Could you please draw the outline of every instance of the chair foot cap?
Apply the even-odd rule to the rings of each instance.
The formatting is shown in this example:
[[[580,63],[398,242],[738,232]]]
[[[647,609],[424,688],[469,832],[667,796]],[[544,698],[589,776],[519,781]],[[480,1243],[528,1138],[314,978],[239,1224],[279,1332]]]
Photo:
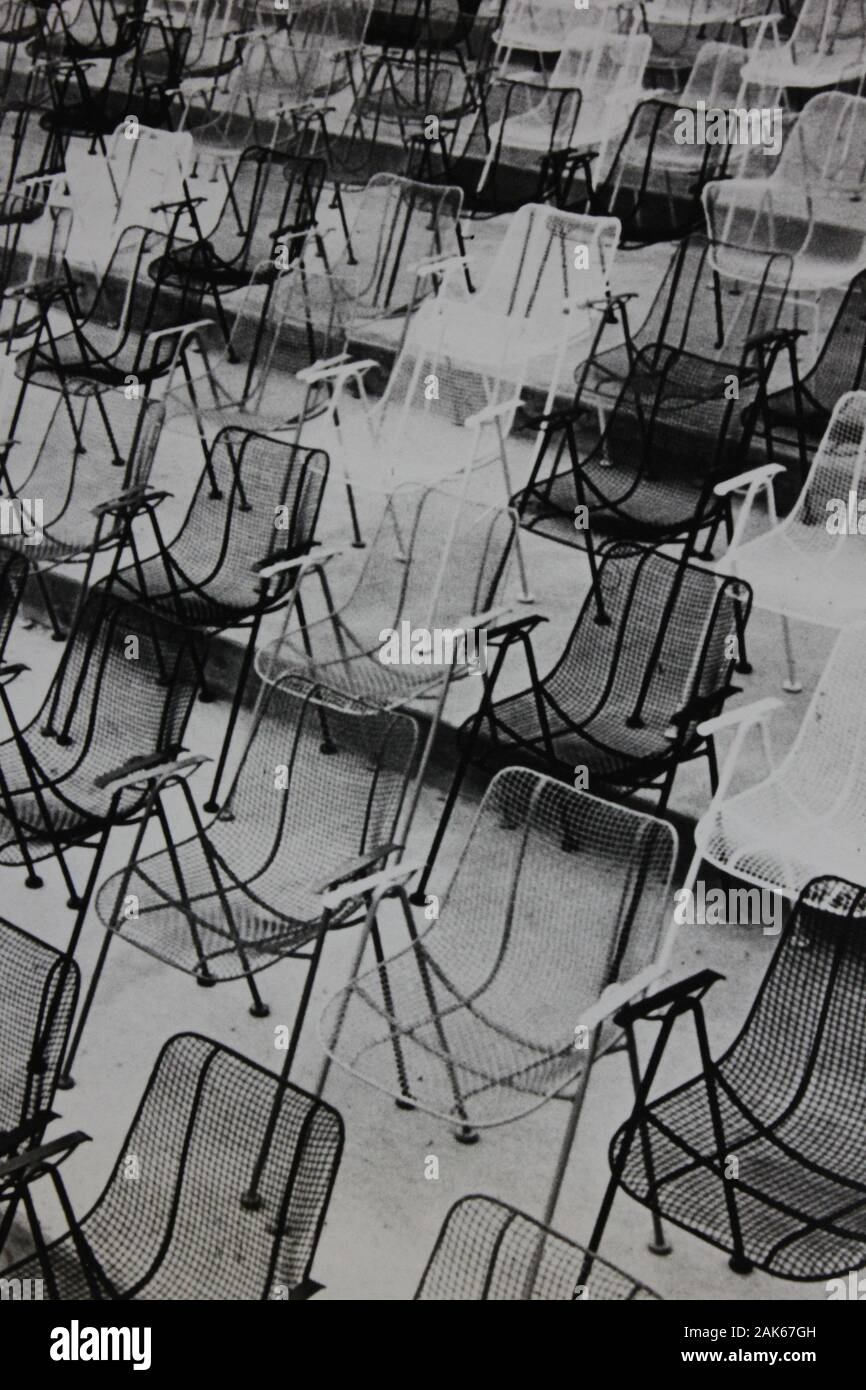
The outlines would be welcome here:
[[[455,1134],[455,1138],[458,1143],[468,1146],[474,1145],[479,1142],[480,1136],[478,1132],[465,1126]]]
[[[798,694],[802,692],[802,683],[798,681],[793,681],[786,679],[782,684],[786,693],[793,694]]]
[[[414,1111],[416,1108],[414,1102],[404,1098],[399,1098],[394,1102],[397,1108],[404,1111]]]
[[[753,1271],[754,1267],[752,1262],[744,1257],[735,1255],[730,1257],[728,1263],[731,1270],[736,1273],[742,1275],[748,1275]]]
[[[650,1252],[657,1256],[662,1257],[669,1256],[672,1252],[672,1247],[668,1241],[664,1240],[658,1242],[654,1241],[649,1242],[647,1247]]]

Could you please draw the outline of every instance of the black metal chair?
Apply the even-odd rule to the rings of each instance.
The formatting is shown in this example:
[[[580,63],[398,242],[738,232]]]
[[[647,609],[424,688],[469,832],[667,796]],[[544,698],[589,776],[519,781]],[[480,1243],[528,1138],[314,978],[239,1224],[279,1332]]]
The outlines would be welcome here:
[[[143,556],[144,540],[137,540],[132,564],[114,571],[105,583],[127,601],[139,602],[181,624],[215,633],[242,627],[248,634],[240,669],[235,679],[231,710],[207,808],[217,810],[219,786],[246,688],[262,618],[288,604],[314,539],[329,468],[327,454],[242,428],[224,428],[213,441],[188,509],[177,533],[169,542],[164,539],[152,505],[148,510],[156,551]]]
[[[133,822],[150,805],[152,785],[182,774],[173,772],[204,663],[204,644],[200,636],[140,608],[116,602],[104,591],[92,590],[77,614],[48,692],[37,714],[22,728],[15,717],[5,686],[25,668],[5,667],[0,678],[0,699],[12,732],[0,744],[0,865],[24,867],[27,887],[42,886],[36,864],[53,856],[69,894],[69,904],[77,913],[67,953],[73,954],[111,830],[118,824]],[[66,857],[70,850],[87,847],[93,856],[87,886],[77,889]]]
[[[130,539],[129,526],[151,495],[148,483],[164,417],[164,407],[157,401],[128,402],[120,391],[83,397],[80,413],[66,396],[58,398],[34,447],[32,462],[23,470],[16,459],[14,486],[7,461],[0,461],[0,477],[10,498],[23,508],[39,498],[41,509],[38,531],[10,533],[0,536],[0,554],[11,549],[27,560],[30,576],[38,586],[56,641],[66,636],[47,578],[59,565],[82,564],[81,596],[86,592],[96,556],[121,548]],[[44,399],[34,399],[22,433],[31,440],[30,417],[44,419]]]
[[[6,646],[28,575],[28,565],[26,554],[4,554],[0,550],[0,680],[4,669],[3,663]]]
[[[576,370],[576,409],[536,421],[544,436],[527,486],[514,501],[523,525],[567,544],[592,549],[595,533],[659,542],[684,536],[692,548],[703,531],[707,555],[722,523],[731,537],[731,497],[714,493],[715,486],[747,469],[760,424],[768,463],[774,459],[768,400],[771,379],[783,363],[789,371],[794,402],[798,392],[797,341],[801,332],[788,321],[793,309],[777,285],[779,273],[768,262],[762,282],[755,286],[719,281],[711,272],[708,243],[702,236],[686,239],[675,252],[644,324],[631,336],[627,320],[624,344],[593,355]],[[577,436],[577,420],[586,405],[595,405],[601,417],[600,430]]]
[[[263,688],[237,773],[219,814],[203,826],[189,791],[185,789],[194,834],[178,842],[164,820],[165,849],[142,857],[140,834],[125,869],[109,878],[99,890],[96,910],[107,931],[68,1056],[71,1068],[91,1009],[113,935],[190,974],[204,987],[243,977],[248,984],[253,1017],[266,1017],[270,1011],[259,995],[255,974],[284,958],[305,962],[306,976],[283,1066],[283,1080],[290,1074],[327,933],[364,921],[368,878],[386,866],[400,847],[393,841],[414,759],[418,731],[410,716],[380,710],[319,686],[286,685]],[[340,888],[338,907],[329,906],[325,894]]]
[[[52,107],[42,118],[43,128],[52,134],[57,152],[62,153],[71,137],[77,136],[89,139],[104,150],[106,138],[125,120],[136,119],[139,124],[154,128],[172,128],[173,95],[181,81],[191,36],[188,29],[170,27],[159,20],[143,22],[134,12],[120,15],[120,37],[99,84],[91,86],[85,57],[77,54],[56,64],[49,62],[48,73]]]
[[[226,342],[230,343],[230,329],[220,296],[249,285],[270,283],[302,253],[307,236],[315,230],[319,199],[326,175],[323,160],[300,158],[264,147],[253,147],[243,150],[228,181],[227,196],[216,224],[205,235],[199,227],[193,199],[186,206],[198,234],[194,242],[182,242],[174,237],[165,252],[150,264],[147,272],[157,283],[186,296],[192,291],[211,296]]]
[[[586,1252],[583,1247],[507,1203],[481,1194],[463,1197],[453,1204],[446,1216],[413,1299],[417,1301],[633,1301],[656,1300],[661,1296],[598,1256],[595,1260],[585,1286],[578,1283]]]
[[[790,387],[770,392],[767,401],[774,445],[799,455],[801,435],[808,454],[813,454],[820,443],[840,394],[866,386],[866,271],[853,280],[847,290],[811,368],[802,375],[797,393]]]
[[[54,282],[61,273],[72,224],[72,209],[50,202],[38,185],[28,187],[25,183],[24,192],[0,194],[0,342],[7,352],[16,340],[29,336],[38,326],[40,320],[39,287],[45,281]]]
[[[706,757],[713,791],[718,775],[714,743],[697,732],[700,722],[719,713],[734,688],[730,684],[751,606],[751,589],[700,565],[636,543],[616,542],[605,549],[594,585],[586,598],[562,654],[548,675],[539,678],[528,637],[525,646],[532,684],[510,697],[494,700],[498,665],[485,675],[485,694],[476,714],[460,730],[465,759],[474,756],[481,741],[484,762],[527,758],[570,780],[583,769],[582,785],[602,795],[626,795],[640,788],[657,790],[660,811],[666,808],[678,767],[687,761]]]
[[[863,1266],[866,1256],[863,1215],[866,1208],[861,1126],[866,1048],[862,1003],[866,979],[864,932],[866,889],[844,880],[825,877],[812,880],[795,904],[740,1033],[719,1059],[712,1058],[702,1002],[707,991],[721,976],[709,969],[623,1009],[617,1017],[626,1032],[637,1092],[630,1119],[618,1129],[610,1146],[611,1180],[588,1247],[597,1250],[619,1186],[651,1210],[659,1242],[663,1217],[729,1254],[731,1267],[743,1275],[756,1267],[776,1277],[801,1281],[825,1280]],[[658,1099],[649,1098],[676,1017],[693,1016],[701,1071]],[[634,1025],[642,1019],[659,1024],[657,1039],[645,1068],[638,1061]]]
[[[49,945],[6,920],[0,918],[0,979],[4,1004],[0,1015],[0,1254],[9,1235],[21,1198],[15,1167],[6,1175],[3,1165],[42,1148],[46,1128],[56,1117],[52,1109],[79,988],[79,966]]]
[[[306,1300],[322,1287],[312,1279],[312,1267],[342,1153],[344,1124],[336,1111],[234,1051],[198,1034],[172,1036],[160,1053],[104,1191],[83,1218],[76,1219],[66,1201],[70,1232],[49,1244],[40,1239],[35,1254],[3,1271],[8,1278],[43,1278],[49,1299]]]
[[[66,395],[91,394],[101,388],[128,388],[134,395],[145,395],[156,381],[164,377],[169,387],[190,341],[210,321],[201,319],[203,286],[193,278],[180,292],[147,275],[147,267],[173,243],[180,209],[168,234],[144,226],[123,229],[85,313],[78,302],[81,283],[74,281],[66,265],[59,281],[32,284],[29,293],[38,304],[39,319],[33,340],[15,359],[15,373],[21,383],[7,432],[14,435],[27,390],[32,385],[63,391]],[[61,308],[73,324],[68,331],[57,333],[55,313]]]

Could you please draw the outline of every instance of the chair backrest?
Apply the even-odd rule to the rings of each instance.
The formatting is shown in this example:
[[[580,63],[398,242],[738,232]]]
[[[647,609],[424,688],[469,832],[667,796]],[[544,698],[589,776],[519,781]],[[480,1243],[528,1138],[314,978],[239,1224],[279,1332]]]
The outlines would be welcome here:
[[[291,231],[302,231],[314,224],[325,173],[325,161],[288,155],[263,146],[250,146],[240,154],[230,178],[226,198],[215,226],[205,233],[205,240],[222,261],[233,266],[253,268],[261,262],[275,263],[277,254],[275,250],[276,232],[281,229],[286,235],[285,245],[289,259],[299,250],[288,236]]]
[[[778,327],[790,327],[796,306],[786,290],[793,270],[788,257],[753,254],[754,279],[748,282],[726,277],[718,281],[713,273],[714,262],[725,259],[728,248],[723,242],[712,244],[703,233],[694,233],[675,248],[645,320],[633,332],[634,347],[645,354],[648,365],[657,369],[664,357],[663,348],[735,365],[741,362],[751,339]]]
[[[348,317],[380,316],[405,310],[417,293],[416,269],[420,261],[459,253],[457,227],[462,205],[462,192],[456,188],[430,185],[389,174],[377,174],[367,182],[352,225],[351,242],[333,272],[346,303]]]
[[[234,1051],[198,1034],[179,1034],[162,1048],[106,1189],[84,1221],[88,1238],[97,1253],[123,1246],[124,1263],[110,1270],[120,1290],[133,1297],[140,1290],[155,1298],[250,1300],[285,1298],[309,1276],[341,1156],[344,1130],[339,1113]],[[259,1203],[243,1201],[259,1151],[267,1138],[267,1155],[258,1185]],[[126,1180],[124,1165],[129,1154],[138,1158],[137,1181]]]
[[[772,176],[773,184],[787,185],[793,190],[809,190],[826,198],[841,198],[848,205],[861,194],[866,174],[866,98],[833,91],[818,94],[807,103],[786,138],[778,164]],[[851,216],[857,216],[857,206],[851,206]],[[825,215],[827,208],[820,208],[817,215]],[[862,222],[862,213],[856,220]]]
[[[460,969],[448,974],[465,999],[484,989],[484,1016],[538,1043],[539,1058],[547,1054],[541,1040],[549,1042],[553,1055],[575,1049],[582,1011],[594,1005],[610,982],[631,978],[655,960],[664,924],[677,846],[676,831],[659,818],[605,801],[530,769],[513,766],[497,773],[487,788],[449,884],[440,901],[440,917],[424,937],[433,959],[460,958]]]
[[[0,662],[2,660],[8,638],[16,615],[28,574],[27,552],[15,553],[7,550],[8,536],[3,538],[3,545],[0,549]]]
[[[866,380],[866,272],[861,272],[850,284],[828,331],[813,368],[803,379],[804,408],[807,416],[815,410],[829,417],[836,402],[840,387],[858,391]]]
[[[550,79],[550,87],[579,88],[584,98],[585,118],[589,124],[599,116],[592,108],[597,101],[614,103],[628,94],[633,94],[641,88],[652,45],[650,37],[645,34],[619,34],[590,29],[585,34],[579,29],[572,32],[558,59]],[[623,124],[628,113],[623,111],[619,116]]]
[[[771,1126],[785,1115],[812,1117],[812,1123],[795,1123],[800,1156],[823,1169],[835,1169],[834,1155],[844,1156],[844,1170],[859,1178],[863,1145],[857,1125],[863,1102],[863,1079],[866,1068],[866,1031],[862,1006],[866,981],[866,888],[845,880],[827,876],[813,879],[801,893],[788,918],[755,999],[739,1035],[717,1064],[727,1084],[732,1084],[739,1103],[749,1108],[758,1123]]]
[[[701,45],[681,94],[676,100],[679,106],[694,106],[702,100],[708,108],[730,109],[736,106],[741,95],[742,73],[749,56],[748,51],[741,44],[709,41]]]
[[[0,1011],[0,1131],[12,1130],[52,1106],[63,1055],[76,1004],[80,978],[77,963],[65,959],[59,951],[6,920],[0,918],[0,984],[4,1007]]]
[[[857,62],[866,59],[866,14],[860,0],[804,0],[788,45],[794,61],[805,62],[821,57],[832,57],[838,61]]]
[[[856,623],[842,629],[835,641],[796,736],[771,776],[786,786],[796,806],[811,819],[830,821],[851,841],[862,844],[866,822],[866,727],[859,692],[866,677],[866,624]],[[860,538],[848,537],[849,544],[858,544]]]
[[[458,1200],[448,1211],[414,1297],[416,1301],[574,1301],[578,1287],[584,1290],[582,1296],[591,1300],[634,1301],[660,1298],[651,1290],[596,1255],[587,1282],[579,1285],[586,1249],[508,1204],[483,1195],[471,1195]]]
[[[427,631],[456,629],[461,621],[490,608],[502,581],[515,533],[516,517],[506,508],[488,507],[442,489],[405,483],[390,494],[358,583],[346,606],[360,610],[377,629],[391,628],[399,632],[403,620]]]
[[[636,724],[665,737],[672,728],[672,720],[694,699],[717,695],[720,709],[732,675],[737,650],[738,610],[746,622],[751,604],[751,589],[694,562],[685,562],[652,547],[619,541],[607,549],[599,569],[596,592],[588,594],[562,656],[544,685],[565,712],[578,701],[584,720],[598,718],[609,731],[620,725],[624,732]],[[708,717],[707,710],[685,722],[682,732],[687,741],[702,718]],[[598,623],[600,607],[609,621]]]
[[[480,289],[470,302],[473,306],[495,315],[506,315],[544,332],[553,347],[559,330],[574,336],[576,320],[585,317],[577,312],[587,301],[604,299],[620,234],[618,219],[563,213],[544,204],[528,204],[515,213]]]
[[[866,391],[847,392],[837,400],[829,423],[814,457],[802,491],[781,525],[790,545],[814,559],[821,557],[830,563],[858,546],[861,538],[857,526],[860,519],[859,504],[866,505]],[[854,495],[854,535],[850,534],[851,493]],[[866,533],[866,518],[862,526]]]
[[[410,715],[385,711],[324,686],[263,684],[250,735],[226,800],[233,817],[228,841],[252,828],[261,863],[271,865],[283,858],[296,865],[305,845],[310,858],[310,877],[317,877],[313,864],[327,861],[337,868],[392,841],[414,763],[418,729]]]
[[[276,437],[233,426],[222,429],[213,441],[180,532],[168,548],[172,563],[212,597],[232,607],[253,609],[262,603],[261,584],[255,570],[278,559],[305,555],[313,541],[328,471],[328,455]],[[294,582],[296,576],[291,570],[275,580],[268,591],[270,601],[276,601]]]
[[[18,485],[18,496],[43,499],[44,531],[50,545],[69,546],[85,552],[95,541],[97,523],[93,509],[117,497],[122,491],[148,483],[164,420],[165,407],[157,400],[127,401],[121,391],[105,392],[99,407],[91,396],[85,398],[73,432],[68,403],[61,395],[43,428],[32,467]],[[45,407],[40,399],[25,407],[25,421],[32,415],[41,425]],[[103,541],[120,525],[105,517],[100,534]],[[106,416],[112,433],[110,437],[105,424]],[[77,446],[78,439],[84,446],[81,451]]]
[[[179,750],[204,663],[205,644],[198,634],[160,617],[138,605],[120,602],[101,585],[89,594],[74,620],[58,667],[36,722],[42,742],[39,756],[45,761],[49,744],[53,747],[52,760],[62,778],[75,771],[83,777],[78,790],[95,802],[109,801],[111,793],[97,786],[96,779],[115,772],[132,756],[172,755]]]

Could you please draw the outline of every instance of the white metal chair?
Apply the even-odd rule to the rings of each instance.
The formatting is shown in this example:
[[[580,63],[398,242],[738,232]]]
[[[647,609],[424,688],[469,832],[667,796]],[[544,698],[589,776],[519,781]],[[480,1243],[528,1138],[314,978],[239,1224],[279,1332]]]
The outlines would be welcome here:
[[[800,494],[790,512],[778,522],[772,480],[784,469],[778,464],[764,465],[716,487],[720,495],[746,490],[730,545],[718,568],[750,583],[758,605],[781,615],[788,672],[784,688],[793,693],[800,690],[789,624],[790,618],[839,629],[866,617],[866,391],[853,391],[839,397]],[[751,540],[745,540],[754,502],[761,491],[766,493],[769,529]]]

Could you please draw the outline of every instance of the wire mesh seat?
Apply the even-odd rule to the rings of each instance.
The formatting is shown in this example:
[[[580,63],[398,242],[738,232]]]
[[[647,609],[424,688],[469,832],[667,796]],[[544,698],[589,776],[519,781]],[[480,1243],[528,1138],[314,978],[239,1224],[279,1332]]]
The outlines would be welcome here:
[[[730,1267],[743,1275],[755,1267],[784,1280],[818,1281],[862,1267],[866,1253],[862,1218],[866,1199],[858,1121],[862,1106],[864,1045],[861,1002],[864,983],[864,888],[826,875],[809,883],[799,897],[740,1032],[721,1057],[712,1059],[700,999],[692,1005],[702,1058],[702,1071],[651,1102],[648,1094],[664,1044],[663,1036],[642,1079],[642,1092],[629,1122],[618,1130],[611,1144],[612,1180],[602,1215],[609,1211],[616,1185],[669,1221],[731,1254]],[[600,1216],[591,1243],[595,1249],[604,1225]]]
[[[730,143],[712,144],[707,141],[690,143],[681,139],[688,111],[726,114],[738,106],[742,90],[742,70],[748,56],[747,51],[733,44],[714,42],[702,44],[682,93],[675,97],[644,100],[635,108],[605,177],[591,194],[592,211],[621,219],[623,244],[638,246],[677,238],[697,229],[703,218],[700,196],[705,183],[725,177],[732,149]]]
[[[731,713],[728,721],[737,731],[712,804],[697,825],[695,863],[704,860],[738,878],[794,899],[812,878],[823,872],[855,880],[864,876],[863,725],[857,692],[862,675],[862,623],[843,628],[836,640],[793,743],[777,762],[769,740],[768,719],[779,701],[769,698]],[[767,773],[741,790],[729,791],[747,734],[754,729],[760,732]]]
[[[716,247],[715,264],[721,275],[745,280],[761,273],[768,252],[791,258],[791,290],[816,293],[834,286],[847,286],[866,263],[866,220],[861,199],[866,163],[866,98],[830,91],[811,98],[787,136],[778,163],[769,178],[735,178],[707,184],[702,194],[709,238]]]
[[[28,565],[26,554],[20,555],[14,553],[6,554],[0,549],[0,669],[2,669],[3,660],[7,643],[16,615],[28,574]]]
[[[88,1011],[112,935],[195,977],[202,986],[245,978],[253,997],[252,1014],[267,1015],[253,976],[283,958],[306,961],[306,981],[283,1076],[288,1076],[327,931],[364,920],[362,889],[353,897],[351,883],[384,866],[395,849],[394,836],[414,758],[417,730],[409,716],[383,712],[318,686],[301,690],[289,684],[263,687],[248,741],[220,814],[206,825],[193,813],[194,834],[140,858],[138,843],[128,866],[101,885],[95,905],[108,934],[84,1013]],[[322,898],[327,889],[340,883],[346,887],[346,898],[337,911],[329,910]]]
[[[50,1120],[63,1055],[76,1004],[79,984],[79,968],[53,947],[5,919],[0,919],[4,1007],[0,1020],[3,1063],[0,1074],[0,1152],[8,1155],[12,1133],[23,1126],[34,1126],[26,1138],[38,1142],[40,1132]]]
[[[491,150],[481,177],[482,188],[493,161],[505,157],[509,163],[533,162],[557,152],[597,149],[601,177],[607,170],[612,154],[637,102],[641,99],[643,79],[652,43],[646,34],[621,35],[589,30],[585,38],[578,30],[563,49],[548,83],[535,77],[511,79],[508,105],[499,120],[491,128]]]
[[[737,43],[746,35],[742,21],[764,13],[763,0],[652,0],[651,5],[642,7],[646,30],[652,41],[651,67],[662,72],[682,72],[690,69],[703,42],[714,40],[729,43]]]
[[[541,443],[527,486],[515,500],[523,525],[566,544],[593,549],[596,537],[615,536],[659,541],[683,537],[692,548],[704,534],[703,554],[708,557],[721,524],[730,540],[733,530],[730,489],[721,485],[747,468],[751,447],[760,425],[768,458],[772,460],[773,439],[768,395],[774,381],[797,381],[795,307],[785,294],[783,275],[773,257],[767,259],[762,283],[739,283],[713,276],[713,250],[702,236],[692,236],[675,249],[649,312],[635,333],[626,325],[625,343],[594,353],[576,369],[576,401],[572,412],[539,423]],[[598,409],[597,427],[587,419],[590,404]]]
[[[609,309],[610,277],[619,239],[619,221],[561,212],[548,206],[530,203],[514,214],[478,292],[458,295],[455,281],[449,280],[435,302],[443,316],[448,316],[451,340],[462,340],[462,361],[483,364],[501,358],[503,341],[530,365],[543,362],[547,386],[545,412],[549,411],[556,397],[566,353],[583,350],[591,355]]]
[[[604,794],[654,787],[659,793],[661,810],[666,806],[678,767],[685,761],[707,757],[713,791],[717,775],[714,742],[700,734],[701,722],[720,712],[729,694],[739,638],[748,619],[751,592],[708,568],[644,546],[619,541],[605,549],[593,589],[588,593],[562,654],[548,675],[540,679],[532,662],[530,687],[496,702],[489,688],[477,714],[463,725],[460,738],[469,757],[478,752],[479,739],[485,758],[525,758],[544,763],[548,770],[571,779],[581,769],[585,785]]]
[[[150,128],[172,128],[173,92],[179,87],[191,35],[189,30],[170,27],[157,20],[141,23],[139,16],[129,15],[121,20],[122,45],[112,57],[98,84],[91,86],[88,73],[79,56],[48,70],[52,106],[41,118],[42,127],[51,134],[57,151],[62,154],[72,136],[88,137],[104,149],[106,140],[120,123],[133,119]]]
[[[866,18],[859,0],[804,0],[791,33],[785,38],[780,31],[780,16],[770,13],[759,26],[747,70],[747,78],[777,92],[823,89],[860,81],[866,76]]]
[[[604,802],[527,769],[508,768],[489,784],[434,922],[406,948],[359,975],[360,953],[351,983],[327,1004],[319,1028],[329,1056],[356,1077],[466,1131],[517,1120],[563,1092],[588,1071],[594,1049],[575,1045],[576,1030],[613,982],[633,979],[654,961],[675,852],[676,833],[661,820]]]
[[[768,403],[774,444],[797,450],[801,439],[808,452],[813,453],[823,437],[840,390],[860,390],[866,382],[866,272],[862,272],[850,284],[810,369],[800,376],[799,391],[784,387],[769,394]]]
[[[361,196],[346,244],[327,272],[309,274],[303,286],[305,322],[343,347],[363,325],[378,319],[411,314],[423,298],[430,293],[439,263],[460,254],[459,219],[462,201],[459,189],[426,184],[387,173],[372,176]]]
[[[322,1287],[310,1275],[342,1152],[343,1128],[339,1113],[234,1051],[198,1034],[172,1036],[160,1053],[110,1177],[95,1205],[62,1237],[8,1271],[16,1277],[42,1276],[52,1299],[221,1300],[306,1299]],[[138,1159],[136,1181],[127,1180],[129,1154]],[[244,1186],[256,1174],[254,1196]]]
[[[248,630],[241,666],[235,678],[232,702],[209,805],[216,810],[217,790],[250,672],[262,618],[289,603],[304,558],[313,544],[328,471],[328,455],[249,430],[227,427],[213,441],[185,516],[176,534],[168,541],[163,537],[153,505],[148,510],[155,548],[146,556],[141,539],[135,545],[132,564],[113,571],[107,582],[113,593],[163,614],[181,624],[215,633],[236,627]]]
[[[33,286],[31,292],[39,304],[39,321],[32,344],[17,354],[14,373],[22,382],[9,430],[13,434],[26,391],[32,385],[73,394],[88,394],[105,387],[134,388],[146,393],[152,383],[165,376],[169,385],[191,331],[199,330],[203,288],[193,277],[179,292],[164,286],[160,275],[150,279],[147,267],[162,258],[173,240],[174,229],[168,234],[144,226],[123,229],[85,311],[79,303],[80,282],[73,280],[67,269],[59,281]],[[63,310],[72,328],[57,332],[56,310]]]
[[[474,1195],[461,1198],[449,1210],[414,1297],[416,1301],[568,1301],[584,1298],[593,1301],[640,1301],[660,1298],[653,1291],[601,1258],[594,1260],[590,1281],[578,1290],[585,1249],[508,1204],[487,1196]]]
[[[326,169],[321,160],[301,159],[262,147],[244,149],[228,181],[226,198],[215,225],[205,234],[201,229],[193,203],[187,204],[198,237],[184,245],[174,235],[163,254],[152,261],[147,272],[159,285],[172,288],[186,298],[189,294],[211,295],[226,342],[230,345],[231,334],[221,297],[234,290],[273,279],[301,253],[307,234],[315,229],[319,199]]]
[[[838,628],[866,617],[862,587],[866,574],[859,542],[861,513],[866,510],[866,479],[862,476],[866,459],[866,391],[840,395],[824,436],[816,452],[805,483],[792,508],[780,522],[776,517],[771,478],[766,480],[769,529],[750,540],[743,540],[749,518],[741,512],[733,542],[721,562],[726,572],[747,578],[760,606],[790,617]],[[755,492],[747,500],[753,503]]]
[[[122,546],[128,537],[128,524],[147,492],[151,470],[162,427],[164,411],[160,402],[127,402],[120,392],[84,398],[79,414],[64,396],[56,401],[23,472],[16,461],[14,485],[10,477],[10,463],[0,466],[8,495],[24,510],[30,499],[40,499],[39,525],[29,536],[26,528],[2,535],[1,550],[13,550],[26,559],[39,586],[57,641],[63,634],[53,599],[45,583],[45,575],[57,566],[77,562],[85,565],[81,588],[86,590],[96,555]],[[33,413],[38,420],[44,418],[44,402],[34,400]]]
[[[630,5],[611,0],[579,10],[568,0],[508,0],[501,12],[501,20],[493,35],[500,64],[506,67],[514,52],[534,54],[537,60],[561,53],[575,33],[598,28],[603,31],[626,32],[634,26],[634,14]]]
[[[321,685],[387,708],[398,708],[424,693],[439,690],[446,681],[478,669],[470,639],[470,619],[489,613],[503,578],[515,530],[511,512],[468,500],[459,493],[406,483],[390,494],[356,586],[345,602],[335,607],[322,567],[311,562],[306,568],[318,571],[324,602],[324,616],[307,617],[313,588],[306,574],[301,588],[302,604],[296,627],[288,625],[294,610],[288,609],[283,636],[257,650],[256,667],[264,681],[296,680]],[[387,634],[401,634],[405,628],[431,633],[431,650],[413,655],[402,650],[393,660]],[[436,648],[432,636],[448,633]]]
[[[0,1023],[0,1047],[3,1059],[0,1068],[0,1171],[8,1160],[14,1161],[23,1153],[39,1150],[47,1127],[55,1117],[52,1107],[60,1077],[60,1068],[78,995],[79,973],[77,965],[50,946],[6,920],[0,918],[0,949],[2,953],[0,972],[4,1002]],[[0,1250],[2,1252],[21,1200],[14,1177],[4,1171],[0,1177]]]
[[[87,908],[75,887],[65,858],[68,848],[87,844],[101,831],[104,842],[112,825],[135,818],[145,804],[145,794],[138,782],[128,796],[123,775],[137,767],[141,785],[147,781],[147,768],[167,763],[177,755],[203,664],[202,644],[196,635],[139,608],[110,602],[105,593],[93,590],[78,611],[59,664],[40,710],[20,729],[2,686],[0,694],[13,733],[0,744],[0,864],[26,867],[28,886],[40,886],[35,863],[54,855],[69,890],[71,907]]]

